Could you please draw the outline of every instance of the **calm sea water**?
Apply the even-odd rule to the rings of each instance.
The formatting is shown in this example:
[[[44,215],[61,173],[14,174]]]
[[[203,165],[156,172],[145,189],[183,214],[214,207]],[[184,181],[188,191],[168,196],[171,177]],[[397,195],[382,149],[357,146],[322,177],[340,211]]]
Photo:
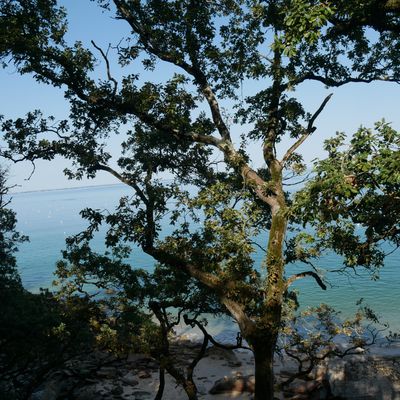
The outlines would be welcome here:
[[[122,185],[112,185],[85,188],[19,193],[13,195],[12,207],[17,213],[19,231],[30,237],[30,242],[21,245],[17,256],[19,268],[24,286],[29,290],[35,292],[41,287],[50,287],[53,280],[56,261],[61,258],[61,251],[65,246],[66,237],[79,232],[85,228],[86,224],[79,215],[79,211],[86,207],[113,210],[121,196],[131,194],[130,189]],[[400,250],[387,257],[379,281],[372,281],[367,274],[362,273],[355,278],[341,275],[333,275],[329,278],[332,285],[327,291],[322,291],[312,279],[302,279],[295,284],[300,293],[299,299],[302,305],[317,305],[324,302],[332,305],[348,316],[356,310],[356,301],[362,297],[393,329],[400,329]],[[153,260],[136,248],[130,259],[132,265],[152,270]],[[340,266],[340,259],[335,255],[327,256],[318,264],[322,267],[333,268]],[[105,249],[100,237],[93,243],[97,250]],[[253,256],[259,266],[263,255],[261,251]],[[291,272],[305,270],[300,266],[293,266]],[[170,229],[166,226],[166,232]]]

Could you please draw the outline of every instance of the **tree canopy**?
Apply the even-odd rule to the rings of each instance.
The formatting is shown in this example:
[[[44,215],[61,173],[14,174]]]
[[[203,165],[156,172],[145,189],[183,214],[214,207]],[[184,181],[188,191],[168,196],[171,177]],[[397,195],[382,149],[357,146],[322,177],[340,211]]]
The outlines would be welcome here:
[[[37,110],[16,120],[2,119],[5,145],[0,154],[14,161],[52,160],[59,155],[73,161],[73,168],[64,171],[71,179],[94,178],[99,171],[108,172],[132,189],[132,195],[122,198],[114,211],[87,209],[81,215],[90,222],[87,230],[69,240],[65,263],[60,264],[60,277],[76,276],[74,291],[94,276],[100,286],[109,281],[122,288],[129,301],[140,303],[139,289],[150,283],[162,290],[149,295],[161,301],[188,301],[201,294],[216,311],[231,314],[255,355],[256,399],[273,398],[273,356],[282,321],[282,312],[293,281],[312,276],[323,290],[326,286],[311,262],[327,248],[344,255],[344,267],[380,267],[384,256],[378,245],[385,239],[398,244],[398,199],[400,176],[392,170],[399,167],[399,134],[384,122],[377,125],[376,132],[361,128],[346,150],[342,133],[327,143],[328,159],[318,163],[310,183],[295,196],[285,192],[285,177],[299,177],[305,170],[299,147],[316,131],[315,122],[331,98],[328,93],[317,110],[305,110],[293,91],[307,81],[319,82],[328,88],[375,81],[400,82],[399,2],[395,1],[348,1],[280,0],[197,0],[177,1],[155,0],[97,0],[98,6],[128,25],[132,35],[108,47],[92,42],[92,48],[85,48],[81,42],[69,43],[65,38],[68,27],[66,12],[53,1],[1,0],[0,5],[0,56],[4,66],[13,65],[20,74],[31,74],[38,82],[59,87],[70,105],[70,114],[61,122]],[[122,263],[134,242],[159,264],[152,276],[145,274],[134,266]],[[102,224],[107,225],[106,243],[110,250],[109,255],[97,255],[90,247],[90,240]],[[165,64],[174,71],[159,82],[142,80],[140,72],[151,71]],[[254,168],[247,144],[257,142],[266,165]],[[121,153],[112,155],[107,148],[108,138],[121,133]],[[255,237],[266,252],[262,267],[254,264]],[[285,265],[297,261],[307,269],[286,277]],[[277,154],[276,147],[285,135],[294,141],[283,155]],[[255,84],[255,94],[242,99],[239,92],[242,84]],[[221,103],[230,105],[232,120],[225,115]],[[162,234],[167,220],[173,228],[172,234]],[[316,228],[315,238],[306,232],[309,226]],[[366,234],[358,234],[354,224],[360,224]],[[186,189],[189,184],[197,188],[194,192]],[[167,171],[171,180],[161,179]],[[171,213],[171,202],[178,204]]]

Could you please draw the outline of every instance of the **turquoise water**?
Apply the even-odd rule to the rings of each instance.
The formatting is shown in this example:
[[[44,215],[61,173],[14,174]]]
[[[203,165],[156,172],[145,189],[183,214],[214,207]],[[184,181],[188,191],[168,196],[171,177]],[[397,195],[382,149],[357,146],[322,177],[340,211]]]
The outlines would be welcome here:
[[[131,194],[130,189],[122,185],[96,186],[94,187],[13,194],[12,208],[17,212],[19,231],[30,237],[30,242],[21,245],[17,256],[19,268],[24,286],[33,292],[38,291],[40,287],[49,287],[54,278],[55,262],[61,258],[61,251],[65,246],[66,237],[79,232],[85,228],[86,222],[78,215],[81,209],[88,207],[113,210],[121,196]],[[362,297],[393,329],[400,329],[400,250],[387,257],[379,281],[372,281],[367,274],[362,273],[355,278],[336,274],[328,277],[332,286],[325,291],[321,290],[312,279],[304,278],[293,285],[300,293],[300,301],[302,305],[317,305],[323,302],[331,304],[345,315],[349,315],[356,310],[356,301]],[[132,265],[148,269],[152,268],[153,260],[135,248],[131,258]],[[336,268],[340,266],[340,259],[333,254],[322,259],[319,266],[329,268]],[[262,251],[254,254],[256,264],[261,265]],[[105,248],[99,237],[94,244],[97,250]],[[293,266],[289,272],[303,271],[305,267]]]

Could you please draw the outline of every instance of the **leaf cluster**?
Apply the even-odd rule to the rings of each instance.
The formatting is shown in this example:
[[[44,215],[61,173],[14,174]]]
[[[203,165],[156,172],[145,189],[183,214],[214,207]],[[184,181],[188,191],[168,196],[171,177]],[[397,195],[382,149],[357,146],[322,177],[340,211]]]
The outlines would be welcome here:
[[[297,193],[294,200],[292,217],[294,222],[313,227],[315,231],[315,242],[319,249],[331,248],[345,257],[345,265],[350,266],[362,265],[369,268],[380,267],[383,262],[383,250],[379,248],[383,241],[392,242],[394,246],[399,246],[399,230],[398,219],[399,211],[400,176],[398,172],[400,166],[399,151],[399,134],[388,124],[383,121],[376,124],[375,131],[361,127],[347,145],[345,135],[341,133],[326,142],[325,147],[329,157],[315,163],[313,176],[304,189]]]

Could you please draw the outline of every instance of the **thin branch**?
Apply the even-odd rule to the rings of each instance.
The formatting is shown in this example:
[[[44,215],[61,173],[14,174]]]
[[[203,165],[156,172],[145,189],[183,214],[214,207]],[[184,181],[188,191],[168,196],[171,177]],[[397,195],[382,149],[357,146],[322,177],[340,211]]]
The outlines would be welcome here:
[[[281,162],[283,164],[285,164],[292,155],[303,142],[314,132],[316,128],[313,125],[315,121],[321,112],[322,112],[326,105],[329,101],[333,94],[331,92],[324,100],[318,109],[314,114],[309,121],[304,133],[287,151],[284,156]]]
[[[254,241],[250,241],[251,244],[256,245],[259,249],[265,253],[267,252],[266,249],[261,246],[261,245]]]
[[[70,139],[72,138],[70,136],[66,136],[62,135],[59,133],[60,129],[51,128],[47,128],[46,131],[49,132],[56,134],[59,138],[65,140],[66,142]]]
[[[286,186],[294,186],[308,181],[310,176],[313,173],[311,172],[309,173],[302,179],[296,182],[292,183],[284,183],[283,181],[283,185]]]
[[[291,358],[292,358],[298,362],[298,372],[294,374],[285,381],[281,383],[282,386],[286,386],[288,385],[295,380],[295,379],[304,377],[310,374],[313,369],[315,366],[315,361],[313,358],[307,359],[309,360],[305,359],[304,360],[297,356],[293,353],[288,350],[290,349],[285,349],[286,354]],[[304,371],[303,366],[304,362],[308,362],[311,364]]]
[[[32,169],[28,177],[23,180],[28,181],[29,181],[33,175],[36,169],[36,166],[34,161],[32,160],[30,160],[30,161],[32,165]]]
[[[114,86],[112,95],[115,96],[117,90],[118,84],[118,83],[115,78],[111,75],[110,64],[107,54],[98,46],[97,46],[93,40],[91,40],[92,45],[100,52],[106,64],[107,76],[109,80],[113,82]]]
[[[318,274],[312,271],[306,271],[299,273],[291,276],[291,277],[287,279],[286,284],[286,288],[287,288],[294,282],[299,279],[309,276],[313,277],[321,288],[321,289],[326,290],[327,288],[326,286]]]
[[[6,196],[10,196],[9,193],[10,190],[16,187],[20,187],[22,185],[15,184],[13,185],[4,187],[0,187],[0,209],[4,209],[5,208],[11,203],[12,199],[12,197],[8,197],[10,198],[6,200],[3,198]],[[6,184],[5,178],[4,177],[0,177],[0,185]],[[0,172],[4,172],[2,171],[0,170]]]
[[[237,339],[237,344],[235,345],[225,345],[216,341],[207,331],[203,325],[196,319],[190,319],[187,314],[183,316],[185,324],[194,327],[195,324],[200,330],[201,330],[203,334],[214,346],[228,350],[243,349],[253,351],[250,347],[245,346],[241,345],[242,339],[239,332]]]
[[[292,85],[297,85],[303,82],[308,80],[312,80],[320,82],[330,87],[339,87],[349,83],[370,83],[376,81],[383,81],[392,82],[400,84],[400,82],[398,79],[394,79],[387,76],[377,76],[369,78],[353,77],[349,77],[340,81],[324,76],[317,75],[310,72],[307,72],[302,76],[295,80],[289,83]]]
[[[144,193],[136,183],[130,179],[127,178],[122,175],[109,166],[98,164],[95,165],[89,168],[89,171],[93,171],[102,170],[110,173],[111,174],[123,183],[133,188],[140,198],[145,204],[148,204],[148,200]]]
[[[386,253],[385,252],[385,257],[386,257],[392,254],[400,248],[400,244],[396,244],[394,249]]]
[[[193,376],[194,370],[198,363],[204,358],[207,348],[209,340],[208,336],[204,335],[203,340],[203,342],[200,350],[198,353],[187,368],[187,379],[192,382],[194,383],[193,380]]]
[[[340,350],[337,346],[333,347],[329,347],[319,355],[315,354],[311,351],[306,351],[306,357],[302,358],[286,347],[285,351],[287,355],[298,362],[298,372],[294,374],[280,385],[286,386],[292,382],[297,378],[300,378],[308,375],[314,367],[329,357],[334,357],[343,358],[350,355],[360,354],[358,353],[359,344],[355,345],[350,347],[345,350]],[[365,342],[362,347],[369,347],[376,343],[377,338],[380,333],[386,330],[386,328],[380,329],[372,328],[369,324],[366,328],[371,337],[370,340]],[[306,362],[310,364],[304,371],[303,366]],[[328,337],[330,343],[333,341],[333,336]]]
[[[167,125],[163,120],[143,111],[135,102],[123,102],[114,100],[110,101],[106,99],[102,99],[101,102],[103,107],[108,107],[126,115],[132,115],[138,118],[143,123],[154,129],[156,129],[165,134],[174,136],[177,138],[186,138],[195,142],[214,146],[222,150],[222,140],[211,135],[207,135],[191,132],[185,132]],[[86,101],[90,102],[91,100],[87,97]],[[101,103],[99,99],[97,103]]]

